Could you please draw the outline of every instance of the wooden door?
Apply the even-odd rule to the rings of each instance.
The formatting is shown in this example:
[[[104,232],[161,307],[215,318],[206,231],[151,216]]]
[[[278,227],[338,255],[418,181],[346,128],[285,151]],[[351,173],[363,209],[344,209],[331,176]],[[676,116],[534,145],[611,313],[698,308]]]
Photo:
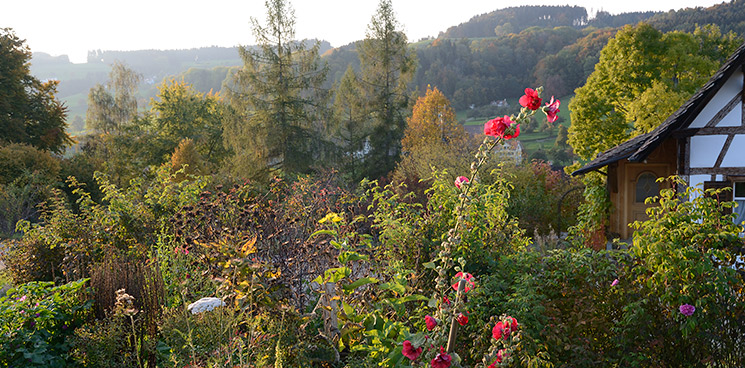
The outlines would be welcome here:
[[[656,180],[660,177],[667,177],[670,173],[670,167],[666,164],[630,164],[626,166],[625,201],[624,199],[625,208],[624,215],[626,226],[622,226],[621,231],[622,238],[627,239],[631,237],[633,230],[627,226],[636,221],[643,221],[648,219],[647,209],[655,205],[645,203],[647,198],[659,195],[660,189],[666,187],[665,183],[658,183]]]

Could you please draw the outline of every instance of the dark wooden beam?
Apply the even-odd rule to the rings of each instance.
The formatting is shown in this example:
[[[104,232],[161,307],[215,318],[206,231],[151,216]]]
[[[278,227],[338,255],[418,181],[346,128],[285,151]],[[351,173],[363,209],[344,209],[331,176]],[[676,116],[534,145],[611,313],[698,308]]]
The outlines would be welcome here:
[[[720,167],[723,160],[727,153],[732,142],[734,138],[734,135],[728,135],[728,136],[720,153],[716,161],[714,166],[715,168],[719,168]]]
[[[737,94],[708,122],[705,127],[709,128],[710,127],[715,127],[725,116],[731,112],[738,103],[742,102],[742,91]]]
[[[688,175],[722,175],[741,176],[745,176],[745,167],[727,167],[725,168],[690,168]]]
[[[730,127],[712,127],[696,128],[684,129],[673,133],[673,136],[677,138],[682,138],[694,136],[713,135],[726,135],[741,134],[745,134],[745,126],[734,126]]]

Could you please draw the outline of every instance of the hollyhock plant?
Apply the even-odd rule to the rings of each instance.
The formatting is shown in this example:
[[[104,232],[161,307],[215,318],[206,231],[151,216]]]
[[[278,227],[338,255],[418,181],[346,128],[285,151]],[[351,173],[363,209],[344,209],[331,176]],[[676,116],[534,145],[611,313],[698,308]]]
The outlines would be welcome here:
[[[500,137],[506,140],[511,139],[517,137],[520,133],[520,129],[519,124],[515,124],[511,119],[508,115],[503,117],[499,117],[490,120],[485,123],[484,130],[484,134],[490,136],[496,137]],[[508,132],[514,123],[514,132]]]
[[[689,317],[694,314],[695,310],[696,310],[695,306],[688,304],[684,304],[679,307],[679,309],[680,313],[684,315]]]
[[[557,114],[560,110],[559,109],[560,102],[557,98],[555,101],[553,96],[552,95],[550,102],[546,104],[547,105],[543,107],[543,111],[546,113],[548,122],[551,123],[555,122],[558,118]]]
[[[446,368],[450,367],[452,359],[452,358],[449,354],[445,353],[444,347],[441,347],[440,351],[435,358],[432,359],[431,364],[432,368]]]
[[[417,348],[414,348],[414,347],[409,340],[407,340],[403,342],[403,347],[402,354],[409,359],[413,361],[417,359],[421,354],[422,353],[422,349],[421,347]]]
[[[520,105],[527,108],[531,110],[536,110],[541,107],[542,100],[539,96],[539,92],[530,88],[525,88],[525,95],[520,98],[519,101]]]
[[[497,322],[492,331],[493,338],[497,340],[502,339],[507,340],[509,336],[512,332],[517,332],[518,324],[515,318],[511,317],[506,317],[506,321],[501,321]]]
[[[475,287],[475,283],[473,280],[473,275],[469,273],[459,272],[454,276],[459,280],[454,284],[452,286],[453,289],[457,291],[458,289],[458,285],[460,281],[460,279],[464,279],[467,282],[465,287],[464,292],[468,292],[469,291],[474,287]]]
[[[428,314],[425,318],[425,320],[426,326],[428,331],[432,331],[438,324],[436,319],[429,315]]]
[[[505,355],[505,354],[503,349],[500,349],[497,353],[495,361],[486,368],[496,368],[500,362],[501,364],[504,359]]]
[[[461,326],[465,326],[468,322],[468,317],[466,314],[460,313],[459,314],[457,318],[458,322]]]
[[[463,176],[460,176],[456,178],[454,184],[458,189],[461,189],[463,185],[467,184],[469,183],[469,179],[467,177]]]

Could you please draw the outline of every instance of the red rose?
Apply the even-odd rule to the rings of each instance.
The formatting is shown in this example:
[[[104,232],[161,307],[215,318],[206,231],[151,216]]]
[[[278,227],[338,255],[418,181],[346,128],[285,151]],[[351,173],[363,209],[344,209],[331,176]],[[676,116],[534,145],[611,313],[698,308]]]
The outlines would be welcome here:
[[[557,114],[560,110],[559,109],[560,102],[557,98],[555,101],[553,96],[552,95],[550,103],[543,107],[543,111],[546,113],[548,122],[552,123],[556,121],[558,119]]]
[[[420,356],[422,352],[422,348],[420,347],[415,349],[411,343],[411,342],[407,340],[403,342],[403,347],[402,354],[406,357],[413,361],[414,360],[415,360]]]
[[[515,125],[515,132],[509,133],[508,131],[514,123],[507,115],[503,117],[498,117],[494,119],[490,120],[485,123],[484,130],[484,134],[489,136],[500,137],[506,139],[510,139],[519,136],[519,125]]]
[[[468,322],[468,316],[460,312],[457,318],[458,323],[462,326],[465,326]]]
[[[519,101],[520,105],[527,108],[531,110],[536,110],[540,107],[542,100],[538,95],[536,91],[530,88],[525,88],[525,95],[520,98]]]
[[[445,353],[444,349],[445,348],[441,347],[440,351],[434,359],[432,359],[431,364],[432,368],[446,368],[450,367],[452,359],[450,355]]]
[[[425,318],[426,327],[428,331],[432,331],[437,325],[437,321],[432,317],[429,315],[428,314]]]

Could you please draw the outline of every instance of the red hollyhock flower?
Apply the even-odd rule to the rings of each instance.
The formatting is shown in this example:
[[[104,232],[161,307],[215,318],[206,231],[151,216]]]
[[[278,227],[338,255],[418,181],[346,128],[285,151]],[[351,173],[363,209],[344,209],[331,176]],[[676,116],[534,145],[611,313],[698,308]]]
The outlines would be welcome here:
[[[506,340],[509,334],[509,331],[505,329],[504,323],[500,320],[494,327],[492,331],[492,335],[494,339],[499,340],[500,338],[504,338]]]
[[[468,184],[469,183],[469,179],[467,177],[463,176],[458,176],[453,184],[459,189],[461,189],[464,184]]]
[[[552,123],[556,121],[558,118],[557,114],[560,110],[559,109],[560,102],[557,98],[555,101],[553,96],[552,95],[550,103],[548,103],[543,107],[543,111],[546,113],[548,122]]]
[[[467,282],[465,287],[464,292],[468,292],[469,291],[475,286],[475,282],[471,279],[473,279],[473,275],[469,273],[459,272],[455,275],[455,276],[458,281],[454,284],[452,286],[453,289],[457,291],[458,289],[458,285],[460,281],[461,278],[466,280],[466,282]]]
[[[507,328],[509,329],[509,333],[516,332],[518,328],[518,323],[514,317],[509,317],[510,316],[507,317],[509,321]]]
[[[500,363],[503,361],[504,357],[504,351],[505,350],[501,349],[497,352],[496,360],[486,368],[495,368],[499,365],[497,364]]]
[[[445,353],[444,349],[445,348],[441,347],[440,351],[434,359],[432,359],[431,364],[432,368],[446,368],[450,367],[452,359],[450,355]]]
[[[420,347],[415,349],[409,340],[407,340],[403,342],[403,347],[402,354],[406,357],[413,361],[417,359],[421,354],[422,352],[422,348]]]
[[[460,313],[459,314],[457,318],[458,323],[462,326],[465,326],[468,322],[468,317],[466,314]]]
[[[431,316],[429,315],[428,314],[425,318],[426,327],[428,331],[432,331],[437,325],[438,324],[436,320]]]
[[[519,129],[519,125],[515,125],[515,132],[511,133],[507,133],[508,129],[510,129],[514,123],[507,115],[503,117],[498,117],[494,119],[490,120],[485,123],[484,130],[484,134],[489,136],[500,137],[505,139],[509,139],[514,138],[518,136],[520,131]]]
[[[536,91],[530,88],[525,88],[525,95],[520,98],[519,102],[521,106],[526,107],[531,110],[536,110],[540,107],[542,100],[538,95]]]

